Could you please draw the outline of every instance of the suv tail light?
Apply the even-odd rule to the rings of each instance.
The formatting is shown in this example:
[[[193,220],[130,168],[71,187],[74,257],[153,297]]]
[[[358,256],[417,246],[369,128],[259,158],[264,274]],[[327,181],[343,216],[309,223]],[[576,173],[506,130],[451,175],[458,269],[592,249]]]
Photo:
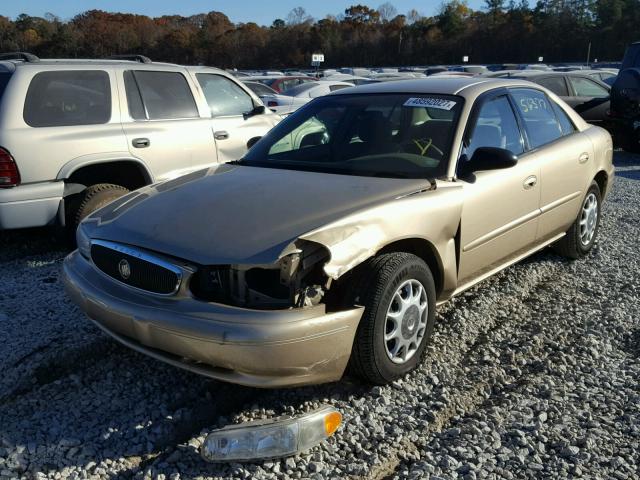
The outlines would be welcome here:
[[[270,107],[276,107],[278,106],[278,102],[276,101],[271,100],[270,102],[269,100],[267,106]]]
[[[13,187],[20,184],[20,174],[17,166],[12,156],[4,149],[0,147],[0,188],[5,187]]]

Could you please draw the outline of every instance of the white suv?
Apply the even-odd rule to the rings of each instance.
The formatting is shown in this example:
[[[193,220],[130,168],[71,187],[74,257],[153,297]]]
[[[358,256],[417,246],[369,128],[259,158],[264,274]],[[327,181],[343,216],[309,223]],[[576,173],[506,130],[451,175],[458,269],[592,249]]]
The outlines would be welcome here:
[[[280,117],[267,109],[255,94],[224,71],[207,67],[191,67],[151,62],[147,57],[137,56],[107,60],[41,60],[30,54],[0,54],[0,230],[59,224],[74,229],[82,218],[101,206],[131,190],[215,164],[239,159],[256,137],[261,137],[279,121]]]

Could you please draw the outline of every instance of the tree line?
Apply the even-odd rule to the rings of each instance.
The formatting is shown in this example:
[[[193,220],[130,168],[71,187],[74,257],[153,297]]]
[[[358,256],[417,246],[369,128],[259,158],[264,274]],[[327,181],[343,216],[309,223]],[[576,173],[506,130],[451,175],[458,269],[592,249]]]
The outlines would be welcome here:
[[[325,66],[364,66],[450,64],[460,63],[464,54],[473,63],[534,63],[541,55],[545,62],[586,61],[590,43],[590,60],[620,60],[627,44],[635,40],[640,20],[640,0],[541,0],[532,5],[526,0],[487,0],[483,8],[474,11],[464,0],[450,0],[443,3],[435,16],[421,16],[416,9],[402,14],[389,2],[375,9],[362,5],[353,5],[338,15],[315,20],[301,7],[293,9],[285,19],[274,19],[272,25],[264,26],[253,23],[233,23],[224,13],[215,11],[186,17],[177,15],[156,17],[91,10],[64,21],[53,14],[37,17],[22,14],[14,19],[0,16],[0,52],[27,51],[45,58],[99,58],[117,54],[136,53],[146,55],[154,60],[188,64],[200,64],[229,68],[308,67],[312,53],[321,52],[325,54]]]

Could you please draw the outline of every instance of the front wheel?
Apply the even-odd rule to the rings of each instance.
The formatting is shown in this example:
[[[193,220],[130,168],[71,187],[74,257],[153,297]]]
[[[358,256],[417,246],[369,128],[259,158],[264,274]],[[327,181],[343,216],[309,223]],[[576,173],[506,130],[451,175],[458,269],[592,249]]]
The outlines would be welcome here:
[[[588,190],[586,195],[583,200],[580,210],[576,219],[564,237],[557,242],[554,247],[559,254],[571,259],[577,259],[587,255],[593,247],[598,233],[601,214],[601,193],[597,183],[593,181]]]
[[[435,317],[435,285],[431,271],[422,259],[409,253],[390,253],[375,257],[359,267],[354,280],[351,301],[355,304],[365,307],[355,338],[350,362],[351,371],[366,382],[378,385],[386,384],[406,374],[415,368],[420,361],[433,329]]]

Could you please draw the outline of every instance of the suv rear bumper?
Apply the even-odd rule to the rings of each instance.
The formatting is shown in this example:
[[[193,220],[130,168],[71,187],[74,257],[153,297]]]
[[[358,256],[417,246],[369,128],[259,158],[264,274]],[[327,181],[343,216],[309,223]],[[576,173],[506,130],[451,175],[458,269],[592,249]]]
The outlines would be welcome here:
[[[0,230],[34,227],[49,225],[56,221],[64,189],[64,182],[46,182],[22,185],[9,188],[0,188]]]
[[[133,289],[112,279],[98,270],[93,264],[75,251],[66,258],[64,264],[64,280],[66,290],[74,302],[101,328],[120,342],[133,349],[157,359],[199,374],[226,381],[250,386],[268,388],[321,383],[339,380],[343,374],[350,356],[354,337],[363,309],[357,308],[339,312],[326,313],[323,305],[302,309],[272,310],[253,310],[200,301],[188,296],[163,297]]]

